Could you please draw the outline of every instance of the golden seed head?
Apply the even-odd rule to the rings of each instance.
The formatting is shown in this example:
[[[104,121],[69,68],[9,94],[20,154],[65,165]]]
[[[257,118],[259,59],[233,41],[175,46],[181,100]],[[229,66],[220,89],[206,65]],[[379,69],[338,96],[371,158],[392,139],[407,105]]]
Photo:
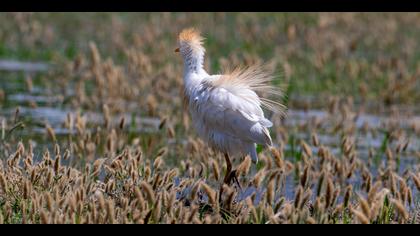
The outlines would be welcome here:
[[[352,212],[356,217],[362,224],[368,224],[370,223],[369,218],[362,213],[362,212],[355,210],[352,211]]]
[[[393,199],[392,201],[391,199],[392,205],[393,203],[396,208],[396,209],[399,214],[403,219],[404,220],[408,219],[409,215],[409,214],[406,209],[403,203],[398,200]]]
[[[215,205],[217,203],[216,200],[216,193],[210,186],[203,182],[202,181],[201,186],[203,190],[207,195],[209,199],[209,203],[213,205]]]
[[[149,203],[150,204],[154,204],[156,199],[155,198],[155,194],[152,188],[147,182],[143,181],[140,185],[143,190],[144,191],[145,191],[147,199],[148,199]]]

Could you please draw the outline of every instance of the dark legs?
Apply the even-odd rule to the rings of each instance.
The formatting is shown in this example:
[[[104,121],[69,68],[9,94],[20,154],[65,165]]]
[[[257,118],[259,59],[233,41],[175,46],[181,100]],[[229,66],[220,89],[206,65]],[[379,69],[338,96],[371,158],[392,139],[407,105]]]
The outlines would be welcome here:
[[[226,152],[224,155],[224,156],[226,163],[226,171],[223,183],[220,188],[220,193],[219,197],[221,201],[223,190],[223,184],[230,185],[231,183],[233,179],[238,186],[240,190],[241,189],[242,189],[240,184],[236,175],[236,170],[232,170],[232,164],[230,160],[229,156]]]
[[[224,156],[226,163],[227,168],[226,171],[224,179],[224,184],[225,184],[229,185],[231,181],[232,165],[232,164],[228,155],[228,154],[225,153]]]

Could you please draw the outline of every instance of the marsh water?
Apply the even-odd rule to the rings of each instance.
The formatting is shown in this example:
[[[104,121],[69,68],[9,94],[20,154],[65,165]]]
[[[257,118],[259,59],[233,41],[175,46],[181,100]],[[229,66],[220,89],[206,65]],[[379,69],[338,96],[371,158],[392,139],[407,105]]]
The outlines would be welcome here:
[[[41,158],[43,148],[47,147],[52,148],[52,144],[43,138],[46,134],[45,124],[49,124],[54,130],[57,137],[66,137],[73,132],[63,126],[69,113],[77,112],[65,105],[66,98],[60,94],[53,94],[43,87],[35,83],[28,88],[25,78],[29,76],[37,78],[47,71],[48,65],[41,63],[32,64],[8,63],[0,63],[0,87],[6,95],[0,111],[0,122],[7,117],[12,117],[16,115],[16,109],[19,108],[19,117],[24,121],[25,127],[17,131],[24,141],[31,140],[35,147],[35,152]],[[367,109],[353,116],[352,120],[357,131],[355,136],[357,152],[360,157],[367,160],[369,155],[369,149],[380,149],[387,136],[387,132],[380,132],[386,127],[391,125],[406,131],[409,135],[409,143],[405,152],[400,154],[398,166],[398,173],[402,174],[403,171],[417,165],[419,161],[420,145],[420,138],[413,129],[420,126],[420,107],[404,107],[404,111],[396,120],[395,116],[391,118],[388,110],[380,112],[371,112]],[[302,139],[311,142],[311,133],[298,128],[319,121],[323,121],[321,130],[332,129],[334,124],[328,121],[333,116],[326,109],[318,108],[301,109],[292,107],[288,110],[283,124],[286,129],[290,130],[294,139]],[[139,136],[158,132],[160,121],[159,117],[141,117],[126,113],[115,117],[114,123],[118,123],[122,117],[137,124],[134,132]],[[323,131],[317,133],[320,143],[328,147],[338,156],[340,155],[341,136]],[[83,115],[91,126],[103,124],[103,114],[99,112],[82,111]],[[285,180],[284,191],[286,198],[294,195],[294,179],[291,175]],[[250,187],[242,189],[238,199],[243,199],[257,191],[257,198],[265,190]],[[361,185],[361,175],[351,179],[353,186]],[[381,165],[387,160],[384,153],[375,164]],[[293,151],[294,147],[288,142],[285,147],[285,151]],[[367,127],[378,132],[362,132]],[[306,101],[312,98],[295,98],[295,102],[301,99]],[[311,146],[314,153],[318,151],[317,147]],[[176,140],[168,140],[168,146]],[[374,175],[377,168],[371,168]],[[295,158],[286,154],[285,158]],[[178,178],[175,183],[180,183]],[[184,193],[179,193],[181,198]],[[72,94],[71,90],[66,94]],[[418,193],[415,189],[414,195]]]

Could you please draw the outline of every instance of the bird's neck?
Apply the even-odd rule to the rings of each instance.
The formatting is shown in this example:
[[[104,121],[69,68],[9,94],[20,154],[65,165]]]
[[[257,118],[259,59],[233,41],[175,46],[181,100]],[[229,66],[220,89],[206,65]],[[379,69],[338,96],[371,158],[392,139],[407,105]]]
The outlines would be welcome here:
[[[204,71],[203,67],[204,57],[204,51],[199,51],[195,52],[191,52],[184,56],[184,70],[185,74],[191,73],[195,73],[199,74],[203,72]]]
[[[187,94],[191,94],[196,89],[204,78],[208,76],[207,72],[205,71],[203,67],[204,57],[204,51],[197,51],[193,53],[192,52],[188,53],[184,56],[184,84]]]

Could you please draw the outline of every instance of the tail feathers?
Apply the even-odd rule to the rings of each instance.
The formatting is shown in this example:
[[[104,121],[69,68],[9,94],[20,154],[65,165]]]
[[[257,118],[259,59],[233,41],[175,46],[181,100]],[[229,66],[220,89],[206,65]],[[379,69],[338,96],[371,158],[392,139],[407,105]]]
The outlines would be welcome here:
[[[259,120],[259,123],[263,126],[267,128],[269,128],[273,126],[273,123],[269,120],[265,118],[263,118]]]
[[[267,146],[272,146],[272,140],[268,129],[264,127],[263,130],[265,137],[266,142],[263,144]]]
[[[256,164],[258,163],[258,155],[256,149],[256,145],[254,144],[251,146],[254,147],[249,150],[250,151],[249,154],[253,163]]]
[[[252,148],[249,149],[249,153],[248,153],[250,156],[253,163],[256,164],[258,163],[258,155],[256,149],[256,144],[254,144],[256,143],[252,144]],[[272,143],[271,143],[264,146],[268,147],[272,147]]]

